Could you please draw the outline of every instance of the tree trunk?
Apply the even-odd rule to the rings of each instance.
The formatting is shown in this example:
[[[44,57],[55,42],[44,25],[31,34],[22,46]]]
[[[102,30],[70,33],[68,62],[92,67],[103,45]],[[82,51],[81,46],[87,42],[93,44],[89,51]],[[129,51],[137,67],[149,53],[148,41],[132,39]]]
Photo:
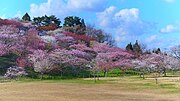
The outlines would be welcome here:
[[[106,71],[104,71],[104,77],[106,77]]]
[[[94,71],[94,82],[96,82],[96,74],[95,76],[96,73]]]
[[[145,79],[144,73],[145,74],[143,71],[142,75],[143,73],[143,79]]]
[[[97,75],[98,79],[97,77],[98,81],[99,79],[100,72],[98,71]]]
[[[63,76],[63,72],[61,70],[61,75],[60,73],[61,77]]]
[[[139,72],[139,75],[141,79],[142,77],[142,72]]]
[[[43,77],[43,73],[41,73],[41,78],[40,78],[42,81]]]
[[[159,79],[155,78],[156,82],[156,84],[158,84],[158,80]]]
[[[106,70],[105,77],[107,77],[108,73]]]
[[[164,76],[166,77],[167,76],[166,69],[165,67],[164,69]]]
[[[172,71],[173,77],[175,73],[175,72],[173,69]]]

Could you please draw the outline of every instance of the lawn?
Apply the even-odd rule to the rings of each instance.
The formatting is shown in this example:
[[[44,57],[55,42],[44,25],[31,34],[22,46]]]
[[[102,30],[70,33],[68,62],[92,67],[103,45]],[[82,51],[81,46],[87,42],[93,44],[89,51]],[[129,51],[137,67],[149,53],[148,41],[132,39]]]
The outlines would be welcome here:
[[[147,78],[144,80],[135,76],[130,76],[126,77],[114,77],[100,78],[100,81],[94,82],[92,78],[82,79],[60,80],[35,80],[29,79],[17,81],[8,82],[0,83],[0,101],[180,101],[180,78],[178,77],[166,77],[158,78],[158,84],[155,84],[155,80],[152,78]]]

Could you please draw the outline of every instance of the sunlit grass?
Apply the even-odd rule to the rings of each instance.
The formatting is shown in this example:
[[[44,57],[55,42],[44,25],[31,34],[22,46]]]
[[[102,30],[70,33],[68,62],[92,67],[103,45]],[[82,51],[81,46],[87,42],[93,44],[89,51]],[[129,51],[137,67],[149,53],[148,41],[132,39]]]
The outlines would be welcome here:
[[[96,77],[96,83],[94,79],[95,78],[88,78],[68,79],[64,79],[46,80],[36,79],[26,78],[22,78],[17,81],[13,80],[14,81],[8,82],[0,83],[0,100],[5,101],[12,101],[10,100],[17,101],[21,100],[32,101],[58,101],[56,100],[63,101],[113,101],[133,101],[179,101],[180,97],[180,81],[178,77],[159,77],[158,80],[158,84],[156,84],[154,78],[147,78],[143,79],[138,76],[123,76],[121,77],[100,77],[98,81]]]

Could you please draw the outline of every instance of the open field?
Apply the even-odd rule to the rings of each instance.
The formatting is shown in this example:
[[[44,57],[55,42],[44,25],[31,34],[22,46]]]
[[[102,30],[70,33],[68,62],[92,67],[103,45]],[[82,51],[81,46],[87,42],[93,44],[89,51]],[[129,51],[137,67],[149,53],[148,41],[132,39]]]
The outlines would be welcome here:
[[[33,81],[31,80],[15,81],[3,83],[0,83],[0,101],[180,101],[180,78],[178,77],[167,77],[159,78],[158,83],[159,84],[155,84],[155,80],[152,78],[146,79],[144,80],[140,78],[131,76],[132,77],[124,77],[104,78],[100,78],[100,80],[95,83],[94,82],[94,81],[89,79],[81,80],[82,79],[76,80],[78,79],[70,80],[47,80],[41,81],[37,80]]]

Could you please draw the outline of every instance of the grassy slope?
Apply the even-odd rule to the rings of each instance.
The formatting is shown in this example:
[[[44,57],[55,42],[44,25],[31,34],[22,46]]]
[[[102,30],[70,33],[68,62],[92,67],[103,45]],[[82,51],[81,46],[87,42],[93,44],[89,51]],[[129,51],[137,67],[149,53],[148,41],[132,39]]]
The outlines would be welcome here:
[[[95,84],[93,80],[89,79],[81,80],[83,79],[63,80],[46,80],[42,81],[36,80],[35,81],[31,80],[25,80],[16,82],[2,83],[0,85],[0,101],[20,101],[18,100],[35,101],[160,101],[158,100],[165,101],[180,101],[180,81],[178,77],[168,78],[170,77],[163,78],[159,78],[158,83],[159,84],[155,84],[155,82],[153,78],[143,80],[139,78],[131,76],[132,77],[124,77],[104,78],[100,78],[101,80],[96,83]]]

